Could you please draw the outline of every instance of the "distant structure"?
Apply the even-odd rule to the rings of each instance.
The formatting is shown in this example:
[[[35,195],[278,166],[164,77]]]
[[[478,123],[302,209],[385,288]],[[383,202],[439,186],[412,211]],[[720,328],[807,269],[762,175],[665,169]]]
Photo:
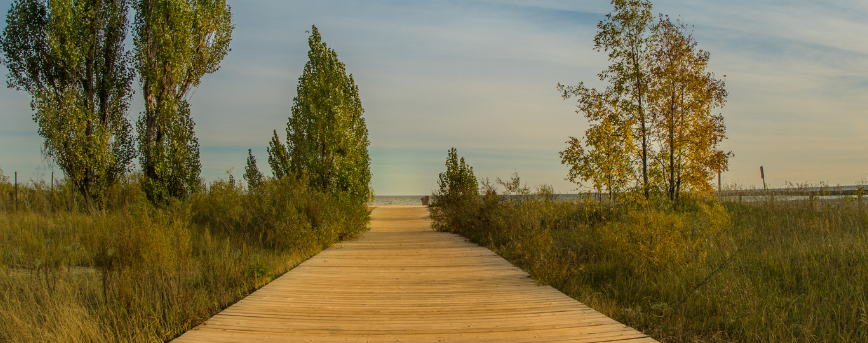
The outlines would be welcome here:
[[[427,206],[429,205],[430,201],[430,196],[423,196],[421,199],[422,205]]]

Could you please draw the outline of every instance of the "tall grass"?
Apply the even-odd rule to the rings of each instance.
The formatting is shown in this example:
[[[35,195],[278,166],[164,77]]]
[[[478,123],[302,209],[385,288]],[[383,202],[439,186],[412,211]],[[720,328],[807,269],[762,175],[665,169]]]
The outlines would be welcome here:
[[[294,180],[269,181],[253,190],[245,190],[235,182],[217,181],[188,200],[155,206],[145,200],[137,177],[133,176],[112,189],[105,210],[82,209],[83,203],[66,184],[53,189],[41,182],[19,187],[17,205],[12,200],[12,184],[0,179],[0,342],[25,342],[165,341],[181,334],[338,240],[354,237],[366,230],[368,212],[364,204],[311,190]]]
[[[703,199],[689,199],[676,203],[660,200],[641,205],[618,205],[586,199],[575,203],[556,201],[546,189],[532,194],[526,189],[510,196],[497,195],[490,186],[481,201],[461,204],[461,209],[450,203],[438,202],[432,209],[433,226],[437,229],[461,234],[501,255],[528,272],[540,282],[551,285],[568,295],[615,319],[667,342],[868,342],[868,211],[854,202],[844,199],[811,204],[807,201],[770,201],[742,204]]]

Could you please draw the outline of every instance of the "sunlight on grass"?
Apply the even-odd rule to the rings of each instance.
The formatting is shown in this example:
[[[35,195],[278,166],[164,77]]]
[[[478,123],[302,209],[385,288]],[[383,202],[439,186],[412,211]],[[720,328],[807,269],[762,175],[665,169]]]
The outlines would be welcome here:
[[[358,236],[366,229],[368,213],[364,205],[311,190],[290,178],[279,181],[268,181],[252,192],[234,182],[218,181],[190,199],[161,206],[151,205],[140,191],[139,179],[134,176],[112,189],[107,209],[88,211],[80,206],[84,203],[65,184],[53,189],[44,184],[19,185],[17,206],[13,198],[14,189],[8,181],[0,183],[0,341],[29,342],[163,341],[179,335],[337,241]]]
[[[601,202],[588,197],[576,202],[559,201],[543,188],[535,194],[526,189],[507,196],[499,195],[489,186],[480,201],[449,202],[442,199],[432,209],[433,226],[438,230],[459,233],[497,253],[528,272],[540,282],[554,287],[604,314],[666,342],[792,341],[807,342],[845,342],[868,341],[868,210],[852,199],[813,201],[761,201],[743,204],[698,198],[673,203],[667,200],[655,200],[643,205],[629,205]]]

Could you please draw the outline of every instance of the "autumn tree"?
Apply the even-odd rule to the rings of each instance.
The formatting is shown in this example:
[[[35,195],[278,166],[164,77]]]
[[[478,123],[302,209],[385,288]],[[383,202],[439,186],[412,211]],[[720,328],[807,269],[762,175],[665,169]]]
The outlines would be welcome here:
[[[138,0],[135,4],[136,13],[134,35],[136,66],[142,86],[145,108],[137,124],[139,140],[140,161],[144,175],[143,189],[151,201],[162,201],[171,197],[185,197],[200,185],[199,143],[195,135],[188,99],[190,91],[199,85],[203,75],[218,71],[220,63],[228,51],[233,29],[230,8],[224,0]]]
[[[632,126],[629,117],[623,116],[621,100],[611,89],[600,92],[594,89],[585,87],[583,82],[576,86],[559,86],[564,99],[576,96],[579,103],[577,112],[583,113],[591,124],[585,132],[584,148],[581,139],[571,137],[567,142],[568,148],[559,153],[563,164],[571,165],[567,179],[580,185],[586,181],[591,181],[595,190],[616,193],[624,191],[635,177],[635,171],[633,167],[633,155],[635,148],[633,141]]]
[[[649,80],[647,63],[654,47],[654,40],[652,34],[654,27],[654,19],[651,11],[652,5],[648,0],[612,0],[613,11],[606,15],[606,19],[598,24],[598,32],[594,39],[594,50],[607,52],[611,65],[599,75],[600,80],[609,82],[610,86],[608,92],[619,99],[618,104],[624,123],[630,124],[632,134],[636,143],[636,155],[639,160],[642,192],[647,200],[651,188],[648,175],[648,166],[649,158],[653,153],[650,140],[651,130],[647,107],[647,93]]]
[[[563,98],[578,97],[578,113],[583,113],[590,123],[583,141],[570,136],[567,149],[561,152],[562,163],[571,166],[568,179],[577,183],[592,181],[595,189],[616,192],[628,187],[634,179],[647,200],[653,191],[663,191],[674,201],[682,191],[704,192],[711,189],[709,182],[714,173],[725,170],[731,153],[721,151],[717,146],[726,137],[722,115],[712,115],[712,110],[723,106],[726,96],[723,82],[706,71],[709,53],[696,48],[696,42],[683,24],[672,23],[665,15],[657,22],[652,21],[650,1],[613,0],[614,10],[598,25],[599,31],[595,38],[595,49],[607,51],[612,64],[598,76],[609,84],[604,91],[589,88],[580,83],[576,86],[557,85]]]
[[[132,55],[124,49],[124,41],[127,36],[129,4],[124,0],[66,0],[56,1],[34,0],[18,0],[13,2],[7,16],[7,25],[0,38],[3,54],[2,62],[8,69],[7,84],[9,88],[27,91],[32,97],[33,120],[38,124],[38,134],[44,138],[43,153],[55,163],[90,204],[101,205],[107,189],[127,171],[135,153],[131,126],[126,116],[130,104],[134,72],[131,66]]]
[[[309,45],[308,60],[298,82],[297,93],[293,101],[292,112],[287,125],[287,142],[285,148],[275,135],[269,146],[269,159],[276,177],[280,174],[292,175],[304,179],[314,188],[330,192],[343,192],[358,200],[367,202],[373,198],[371,186],[370,160],[367,148],[370,144],[358,88],[351,74],[347,74],[344,64],[338,60],[336,52],[327,46],[314,25],[308,40]]]
[[[714,175],[727,169],[728,159],[733,153],[720,150],[718,145],[726,137],[722,114],[712,114],[712,110],[723,106],[727,95],[724,81],[715,78],[714,74],[706,71],[710,56],[708,52],[697,48],[697,44],[687,26],[680,22],[672,22],[668,16],[661,15],[655,31],[656,48],[649,59],[651,83],[648,91],[652,110],[653,134],[660,147],[655,162],[662,177],[659,181],[670,200],[676,200],[682,191],[709,192],[713,189],[710,182]]]

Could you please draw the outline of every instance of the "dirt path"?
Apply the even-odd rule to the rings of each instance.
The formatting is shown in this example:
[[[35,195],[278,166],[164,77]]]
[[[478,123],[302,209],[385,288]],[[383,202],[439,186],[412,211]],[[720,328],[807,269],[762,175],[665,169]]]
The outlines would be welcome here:
[[[371,230],[358,239],[329,248],[180,337],[175,342],[280,342],[287,341],[346,342],[445,342],[456,341],[479,342],[550,342],[559,341],[582,342],[655,342],[650,338],[593,310],[550,287],[537,285],[527,274],[488,250],[466,241],[462,236],[431,231],[427,208],[421,207],[378,207],[372,213]]]

